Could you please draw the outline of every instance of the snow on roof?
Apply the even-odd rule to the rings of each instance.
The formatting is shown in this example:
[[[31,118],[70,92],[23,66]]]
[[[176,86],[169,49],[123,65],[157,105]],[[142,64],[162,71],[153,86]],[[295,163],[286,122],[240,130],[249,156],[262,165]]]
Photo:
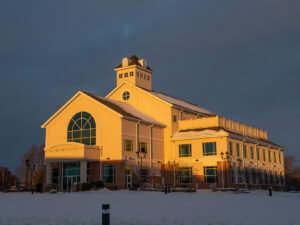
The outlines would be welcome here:
[[[248,136],[240,133],[230,131],[225,129],[219,128],[209,128],[207,129],[195,130],[177,131],[173,136],[174,139],[178,139],[192,137],[196,137],[205,136],[203,137],[211,136],[215,136],[228,135],[229,137],[236,138],[238,137],[241,140],[245,140],[248,142],[253,143],[257,143],[263,146],[271,146],[274,148],[279,148],[283,150],[285,150],[285,148],[270,141]]]
[[[190,110],[198,113],[205,114],[210,116],[215,115],[214,113],[204,108],[197,105],[180,99],[164,94],[163,93],[151,90],[146,90],[145,88],[145,90],[159,98],[160,98],[176,106]]]
[[[149,116],[139,111],[133,107],[125,103],[114,100],[108,99],[104,97],[100,96],[98,96],[85,92],[84,93],[96,100],[115,111],[120,114],[125,118],[130,118],[136,120],[140,120],[146,123],[158,125],[157,126],[165,127],[165,125],[164,124]]]

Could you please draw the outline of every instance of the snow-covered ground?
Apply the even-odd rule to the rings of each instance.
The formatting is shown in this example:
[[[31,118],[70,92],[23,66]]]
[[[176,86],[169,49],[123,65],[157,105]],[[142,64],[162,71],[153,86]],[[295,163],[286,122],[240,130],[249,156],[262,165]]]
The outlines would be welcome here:
[[[77,224],[84,225],[101,225],[101,208],[102,204],[109,203],[111,208],[111,225],[127,225],[131,224],[148,225],[193,225],[300,225],[300,194],[291,193],[273,192],[273,197],[269,197],[267,191],[255,191],[251,193],[245,194],[224,193],[220,192],[213,193],[208,190],[203,190],[197,193],[171,193],[167,195],[160,192],[147,192],[113,191],[104,190],[92,192],[64,193],[51,194],[47,193],[30,195],[30,193],[0,193],[0,225],[73,225]]]

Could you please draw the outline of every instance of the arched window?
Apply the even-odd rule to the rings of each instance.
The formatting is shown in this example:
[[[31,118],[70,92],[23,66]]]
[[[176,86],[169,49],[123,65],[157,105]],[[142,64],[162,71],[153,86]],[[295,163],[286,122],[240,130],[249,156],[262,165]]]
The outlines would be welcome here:
[[[87,145],[95,145],[96,143],[96,126],[95,122],[93,118],[89,113],[85,112],[80,112],[76,114],[75,114],[71,120],[70,121],[68,126],[67,137],[67,141],[70,142],[76,142],[81,143]]]

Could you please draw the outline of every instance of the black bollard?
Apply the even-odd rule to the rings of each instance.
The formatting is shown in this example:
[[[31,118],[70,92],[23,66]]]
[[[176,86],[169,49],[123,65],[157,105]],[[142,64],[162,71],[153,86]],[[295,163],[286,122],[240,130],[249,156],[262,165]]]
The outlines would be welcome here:
[[[268,187],[269,191],[269,196],[272,196],[272,187],[270,186]]]
[[[166,184],[165,187],[165,194],[168,194],[168,189]]]
[[[108,204],[102,204],[102,225],[110,225],[110,205]]]

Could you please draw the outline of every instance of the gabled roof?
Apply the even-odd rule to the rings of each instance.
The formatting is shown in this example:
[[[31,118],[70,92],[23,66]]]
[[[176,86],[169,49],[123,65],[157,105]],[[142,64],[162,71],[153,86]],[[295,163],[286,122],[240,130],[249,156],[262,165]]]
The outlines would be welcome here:
[[[139,120],[147,124],[153,124],[161,127],[165,127],[166,126],[153,118],[139,111],[133,107],[125,103],[114,100],[108,99],[104,97],[100,96],[97,96],[93,94],[85,92],[82,93],[84,93],[95,100],[108,107],[121,115],[126,119]]]
[[[128,66],[136,65],[140,67],[144,67],[138,62],[139,58],[137,56],[133,55],[128,59]],[[122,66],[122,62],[121,64],[115,67],[115,69],[117,68],[121,68]],[[147,68],[147,69],[153,71],[148,65]]]
[[[163,93],[157,91],[144,89],[145,90],[153,95],[170,103],[176,107],[185,109],[186,110],[195,112],[193,113],[198,113],[202,116],[215,116],[216,114],[204,108],[192,103],[179,99]]]
[[[120,116],[122,116],[122,118],[135,121],[139,121],[146,124],[152,124],[161,127],[165,127],[165,125],[143,113],[137,110],[131,106],[125,103],[109,99],[99,96],[94,95],[83,91],[79,91],[66,103],[54,114],[40,127],[44,128],[62,111],[81,94],[82,94],[91,98],[97,102],[98,102],[114,112]]]

